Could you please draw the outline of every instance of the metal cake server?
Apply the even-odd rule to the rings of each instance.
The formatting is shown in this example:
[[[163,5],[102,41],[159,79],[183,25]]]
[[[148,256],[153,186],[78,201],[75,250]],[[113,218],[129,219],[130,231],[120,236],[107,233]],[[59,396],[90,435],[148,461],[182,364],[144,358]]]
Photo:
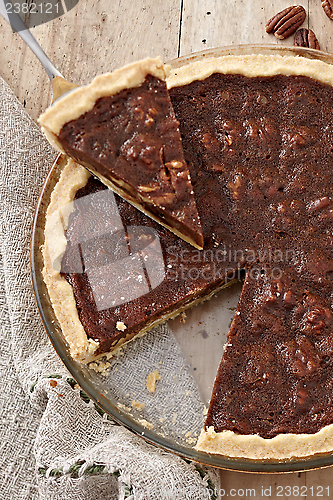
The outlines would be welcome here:
[[[55,67],[40,46],[24,23],[17,13],[15,13],[13,9],[11,13],[7,12],[6,6],[9,2],[9,0],[0,0],[0,14],[11,26],[14,32],[18,33],[24,41],[30,48],[39,60],[48,74],[52,86],[53,94],[52,103],[61,96],[77,87],[77,85],[67,81],[59,71]]]

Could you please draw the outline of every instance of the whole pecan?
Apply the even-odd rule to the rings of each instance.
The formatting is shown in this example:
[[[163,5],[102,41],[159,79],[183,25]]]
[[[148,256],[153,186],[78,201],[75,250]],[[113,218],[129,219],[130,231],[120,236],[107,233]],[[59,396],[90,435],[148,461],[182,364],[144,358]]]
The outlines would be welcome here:
[[[315,34],[312,30],[304,28],[300,28],[296,33],[294,39],[294,45],[297,46],[320,50],[319,42],[318,41]]]
[[[333,19],[333,1],[331,0],[321,0],[322,5],[323,9],[327,16],[331,19]]]
[[[283,10],[274,16],[267,22],[266,27],[266,32],[269,33],[273,32],[277,39],[284,39],[293,34],[301,25],[304,21],[306,17],[306,11],[301,5],[289,7]]]

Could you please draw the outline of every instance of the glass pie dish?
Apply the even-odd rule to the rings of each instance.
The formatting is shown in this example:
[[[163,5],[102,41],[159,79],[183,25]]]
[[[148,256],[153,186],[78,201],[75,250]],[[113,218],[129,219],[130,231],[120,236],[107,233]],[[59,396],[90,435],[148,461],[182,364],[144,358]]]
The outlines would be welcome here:
[[[33,282],[38,306],[48,334],[59,356],[78,383],[91,399],[115,420],[143,437],[149,442],[188,459],[204,464],[227,469],[251,472],[286,472],[317,468],[333,464],[333,455],[321,455],[304,459],[281,461],[258,461],[232,458],[199,452],[194,447],[204,422],[204,416],[226,340],[226,336],[236,307],[241,288],[240,282],[222,291],[210,300],[188,310],[182,315],[130,342],[118,353],[95,367],[80,364],[72,359],[51,305],[42,275],[43,264],[41,250],[44,240],[45,217],[51,194],[64,166],[64,159],[60,156],[51,169],[43,187],[36,210],[33,228],[31,252]],[[316,58],[332,65],[333,56],[313,50],[272,46],[235,46],[209,50],[176,59],[169,63],[173,69],[201,59],[226,55],[257,54],[278,54]],[[160,378],[153,393],[147,390],[146,382],[149,374],[156,370]]]

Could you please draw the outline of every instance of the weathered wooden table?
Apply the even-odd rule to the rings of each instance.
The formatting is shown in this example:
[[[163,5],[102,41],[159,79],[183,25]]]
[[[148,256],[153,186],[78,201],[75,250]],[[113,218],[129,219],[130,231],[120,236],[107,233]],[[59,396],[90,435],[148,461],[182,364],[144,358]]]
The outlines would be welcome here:
[[[270,17],[291,4],[286,0],[265,1],[253,0],[109,0],[58,0],[67,13],[53,20],[45,13],[22,15],[36,38],[55,65],[69,81],[85,83],[98,73],[109,71],[132,61],[148,56],[161,55],[164,61],[207,48],[236,44],[256,43],[293,45],[293,38],[278,42],[274,36],[266,34],[264,26]],[[224,495],[235,499],[258,498],[330,498],[333,494],[333,482],[332,467],[311,472],[276,475],[247,474],[221,471],[222,484]],[[0,18],[0,74],[11,87],[34,120],[50,103],[50,85],[46,74],[37,59],[5,22]],[[300,0],[300,4],[304,6],[308,14],[303,26],[313,29],[323,51],[333,52],[333,22],[324,13],[320,0]]]

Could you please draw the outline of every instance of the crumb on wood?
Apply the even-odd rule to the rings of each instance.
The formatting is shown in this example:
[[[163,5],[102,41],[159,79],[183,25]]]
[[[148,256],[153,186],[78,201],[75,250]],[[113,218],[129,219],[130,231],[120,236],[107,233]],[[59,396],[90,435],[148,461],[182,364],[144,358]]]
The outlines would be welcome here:
[[[146,386],[148,391],[152,393],[155,392],[156,381],[159,381],[161,378],[157,369],[156,368],[153,372],[149,373],[148,377],[147,375]]]

